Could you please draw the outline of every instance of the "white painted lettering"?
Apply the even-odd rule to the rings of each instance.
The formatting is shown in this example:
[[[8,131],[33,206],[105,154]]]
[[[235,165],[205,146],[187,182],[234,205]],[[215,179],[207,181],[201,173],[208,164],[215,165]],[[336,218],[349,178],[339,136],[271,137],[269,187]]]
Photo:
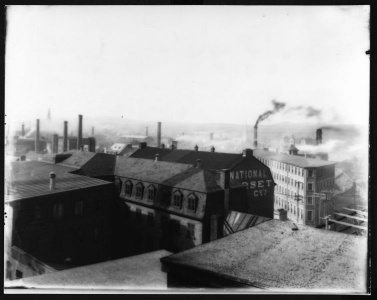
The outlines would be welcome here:
[[[264,188],[264,181],[258,181],[258,188]]]

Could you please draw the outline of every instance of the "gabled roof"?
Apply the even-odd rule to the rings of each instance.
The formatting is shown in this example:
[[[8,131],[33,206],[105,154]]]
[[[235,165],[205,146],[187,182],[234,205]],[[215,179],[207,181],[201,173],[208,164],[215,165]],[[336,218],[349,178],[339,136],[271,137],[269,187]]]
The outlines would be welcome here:
[[[38,161],[23,161],[21,162],[13,162],[11,165],[10,178],[7,182],[5,197],[5,202],[15,201],[20,199],[64,192],[69,190],[73,190],[108,184],[111,184],[105,181],[84,176],[69,173],[76,170],[76,169],[65,166]],[[56,180],[55,189],[51,190],[49,188],[50,180],[49,176],[50,172],[54,172],[56,175]]]
[[[254,156],[256,157],[270,159],[280,162],[284,163],[289,164],[303,168],[318,167],[334,165],[336,164],[336,162],[326,161],[324,160],[307,158],[300,156],[295,155],[277,154],[278,153],[262,150],[254,150]]]
[[[116,156],[114,155],[103,153],[95,153],[95,154],[90,160],[85,163],[77,173],[77,174],[89,176],[93,177],[102,176],[109,176],[114,175],[116,160]]]
[[[288,151],[298,151],[297,147],[294,146],[296,145],[291,144],[288,149]]]
[[[72,153],[72,155],[68,158],[61,162],[60,165],[79,168],[83,166],[96,155],[96,153],[87,151],[75,150],[71,150],[69,151],[61,153],[63,154],[68,153]]]

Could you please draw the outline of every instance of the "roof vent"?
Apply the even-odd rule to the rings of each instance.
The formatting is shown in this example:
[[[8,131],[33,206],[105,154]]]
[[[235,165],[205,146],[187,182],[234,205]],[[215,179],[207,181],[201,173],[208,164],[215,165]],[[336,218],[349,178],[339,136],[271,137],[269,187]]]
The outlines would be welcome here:
[[[158,152],[155,156],[155,160],[156,162],[159,161],[159,156]]]
[[[49,175],[50,179],[50,190],[54,190],[55,189],[56,179],[56,174],[53,172],[52,171]]]
[[[201,159],[197,159],[196,167],[199,168],[201,168]]]

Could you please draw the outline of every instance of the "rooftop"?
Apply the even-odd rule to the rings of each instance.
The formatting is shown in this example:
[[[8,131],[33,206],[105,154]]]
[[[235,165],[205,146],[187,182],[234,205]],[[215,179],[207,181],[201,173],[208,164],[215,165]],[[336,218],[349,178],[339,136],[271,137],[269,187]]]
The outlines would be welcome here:
[[[9,202],[21,199],[63,192],[70,190],[80,189],[95,186],[109,184],[111,183],[108,182],[84,176],[69,173],[77,169],[61,165],[38,161],[21,161],[11,163],[9,172],[6,173],[10,176],[7,183],[5,198],[5,202]],[[54,172],[56,175],[56,184],[55,189],[51,190],[49,188],[50,180],[49,176],[50,172]]]
[[[171,253],[165,250],[157,251],[130,257],[95,264],[37,276],[11,281],[5,282],[5,288],[10,287],[19,287],[48,289],[58,288],[59,290],[64,289],[115,289],[120,290],[145,289],[156,290],[167,289],[167,275],[161,271],[161,264],[160,259],[171,254]]]
[[[269,159],[296,166],[303,168],[318,167],[334,165],[336,164],[336,162],[326,161],[325,160],[306,158],[301,156],[293,155],[279,154],[277,153],[264,150],[260,150],[256,149],[258,150],[254,150],[254,157]]]
[[[304,225],[296,225],[299,230],[292,231],[292,223],[275,220],[270,220],[220,239],[171,256],[166,257],[160,260],[171,267],[176,267],[181,269],[204,271],[208,274],[255,287],[260,287],[272,291],[280,291],[334,293],[366,292],[367,242],[366,237],[348,235],[341,233],[312,228]]]

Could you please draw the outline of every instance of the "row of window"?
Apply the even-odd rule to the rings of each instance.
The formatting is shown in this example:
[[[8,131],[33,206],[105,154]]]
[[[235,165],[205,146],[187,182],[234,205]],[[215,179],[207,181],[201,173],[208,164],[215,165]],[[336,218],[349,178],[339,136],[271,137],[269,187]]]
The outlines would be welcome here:
[[[296,205],[287,202],[287,201],[276,196],[275,199],[275,204],[280,206],[281,207],[282,207],[289,212],[294,214],[295,216],[296,214]],[[309,221],[313,221],[313,212],[312,210],[308,210],[307,213],[307,220]],[[297,213],[299,218],[301,215],[301,219],[303,219],[303,209],[301,209],[297,208]],[[309,198],[313,198],[312,197],[308,197],[308,202],[309,200]]]
[[[297,175],[302,176],[304,175],[304,169],[288,164],[282,163],[277,161],[261,158],[260,157],[260,161],[264,162],[263,163],[271,168],[274,168],[287,171]],[[312,175],[308,174],[310,175],[308,176],[314,176]]]
[[[160,225],[162,229],[164,229],[168,226],[170,232],[174,235],[180,235],[181,233],[181,226],[180,221],[175,219],[171,219],[169,220],[167,216],[163,215],[162,217],[161,215]],[[195,239],[195,224],[191,223],[187,223],[187,237],[193,239]],[[155,225],[155,216],[153,212],[148,212],[147,219],[147,224],[152,227]],[[135,217],[137,222],[141,223],[142,221],[142,212],[140,208],[137,208],[135,212],[136,212],[136,216]]]
[[[62,203],[57,203],[53,205],[53,218],[55,219],[59,219],[63,218],[64,214],[64,204]],[[84,200],[80,200],[75,202],[75,214],[76,216],[83,215],[84,213]],[[43,211],[42,206],[35,206],[34,209],[34,221],[38,221],[42,220],[43,216]],[[103,205],[103,201],[99,200],[97,204],[97,210],[101,210]]]
[[[298,188],[303,190],[303,183],[299,181],[293,179],[287,176],[282,175],[278,173],[272,172],[273,176],[274,179],[282,181],[296,188],[298,187]]]
[[[183,209],[184,195],[179,190],[173,191],[173,199],[172,206],[178,209]],[[189,211],[196,212],[198,201],[198,197],[194,194],[196,193],[192,193],[187,196],[187,208]],[[157,198],[157,190],[154,185],[150,185],[147,189],[147,201],[155,201]],[[171,198],[171,194],[169,190],[163,188],[161,191],[161,202],[166,205],[170,205]],[[140,182],[136,184],[135,197],[143,200],[145,190],[144,185]],[[124,194],[129,197],[132,196],[133,190],[133,183],[130,181],[126,181],[124,185]],[[121,194],[122,186],[122,181],[118,179],[116,183]]]

